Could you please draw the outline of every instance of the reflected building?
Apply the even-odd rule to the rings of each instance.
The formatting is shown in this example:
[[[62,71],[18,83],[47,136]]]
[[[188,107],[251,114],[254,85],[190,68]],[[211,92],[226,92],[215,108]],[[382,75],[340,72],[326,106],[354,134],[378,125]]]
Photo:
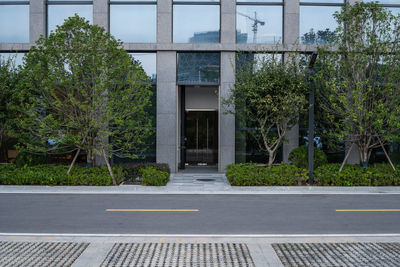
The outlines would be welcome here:
[[[236,162],[266,162],[266,152],[257,151],[249,133],[252,129],[243,128],[232,115],[228,115],[223,104],[223,98],[228,96],[235,81],[235,68],[244,62],[252,62],[259,51],[270,52],[282,51],[289,45],[308,44],[300,47],[306,52],[314,52],[316,43],[329,42],[337,26],[332,15],[344,5],[345,0],[326,0],[322,1],[308,0],[259,0],[255,1],[243,0],[173,0],[143,0],[139,1],[97,0],[78,1],[66,0],[25,0],[0,1],[0,47],[1,55],[7,57],[18,52],[18,64],[22,62],[21,55],[30,49],[41,35],[46,36],[68,17],[77,14],[102,27],[124,43],[123,47],[137,60],[141,62],[142,67],[149,77],[154,91],[150,112],[153,116],[153,120],[156,133],[148,143],[150,148],[145,156],[145,160],[168,163],[173,173],[185,168],[199,168],[206,167],[223,173],[227,165]],[[290,151],[299,145],[299,128],[294,127],[289,134],[288,140],[284,144],[278,157],[278,162],[287,162]],[[383,0],[381,4],[387,4],[395,14],[400,10],[400,0]],[[242,59],[236,59],[237,51],[248,53]]]

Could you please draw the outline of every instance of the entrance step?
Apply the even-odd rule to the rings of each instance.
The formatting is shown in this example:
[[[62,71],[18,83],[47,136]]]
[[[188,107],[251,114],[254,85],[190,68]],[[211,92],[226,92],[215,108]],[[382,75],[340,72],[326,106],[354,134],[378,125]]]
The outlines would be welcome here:
[[[230,189],[230,185],[227,180],[224,174],[218,173],[175,173],[177,174],[172,174],[169,182],[167,185],[168,188],[180,190],[194,190],[215,191]]]

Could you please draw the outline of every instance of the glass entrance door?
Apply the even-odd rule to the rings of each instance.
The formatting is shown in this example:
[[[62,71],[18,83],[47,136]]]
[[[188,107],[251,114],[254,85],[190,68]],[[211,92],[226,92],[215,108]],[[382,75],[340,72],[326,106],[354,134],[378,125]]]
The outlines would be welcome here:
[[[218,161],[218,111],[186,111],[185,118],[185,153],[186,165],[216,165]]]

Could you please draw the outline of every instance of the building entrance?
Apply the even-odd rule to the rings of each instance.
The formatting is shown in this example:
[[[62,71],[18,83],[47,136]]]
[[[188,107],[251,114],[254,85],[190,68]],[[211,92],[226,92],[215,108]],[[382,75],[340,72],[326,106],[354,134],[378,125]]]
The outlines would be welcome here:
[[[212,165],[216,165],[218,161],[218,111],[186,111],[185,122],[185,165],[203,166]]]

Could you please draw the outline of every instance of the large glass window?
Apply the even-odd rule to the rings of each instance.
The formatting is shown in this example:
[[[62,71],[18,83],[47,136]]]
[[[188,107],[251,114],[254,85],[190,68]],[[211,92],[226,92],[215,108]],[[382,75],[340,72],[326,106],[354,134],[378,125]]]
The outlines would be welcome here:
[[[173,10],[173,43],[216,43],[220,42],[220,8],[219,1],[208,1],[205,0],[201,1],[174,1]],[[208,4],[203,3],[196,5],[196,2],[207,2]]]
[[[0,42],[7,43],[29,43],[29,1],[0,1]]]
[[[260,43],[273,44],[282,43],[283,21],[283,5],[282,1],[277,1],[259,0],[257,1],[237,0],[236,27],[236,43]]]
[[[178,84],[185,85],[218,85],[220,78],[220,53],[189,53],[183,52],[177,54],[177,62]]]
[[[123,1],[115,2],[117,1],[110,1],[110,33],[123,42],[142,43],[152,43],[156,42],[157,16],[157,1],[135,1],[139,3],[131,2],[125,4]]]
[[[301,0],[300,5],[300,43],[305,44],[324,44],[331,43],[335,35],[335,31],[338,26],[333,16],[335,12],[340,11],[341,7],[344,3],[344,1],[334,0],[321,0],[317,1],[313,0]]]
[[[5,52],[7,53],[0,53],[0,56],[1,60],[7,60],[11,58],[16,66],[24,65],[23,64],[23,58],[25,54],[26,53]]]
[[[93,4],[88,4],[88,1],[83,1],[80,4],[79,1],[72,1],[69,3],[66,1],[59,2],[58,0],[53,0],[48,2],[48,10],[47,27],[47,31],[48,35],[51,31],[55,31],[57,26],[62,25],[67,18],[75,15],[76,14],[83,17],[91,23],[92,23],[93,19]]]
[[[151,53],[146,52],[148,53],[129,53],[134,59],[139,61],[140,62],[143,69],[152,82],[153,83],[157,82],[156,81],[156,53],[150,52]]]

